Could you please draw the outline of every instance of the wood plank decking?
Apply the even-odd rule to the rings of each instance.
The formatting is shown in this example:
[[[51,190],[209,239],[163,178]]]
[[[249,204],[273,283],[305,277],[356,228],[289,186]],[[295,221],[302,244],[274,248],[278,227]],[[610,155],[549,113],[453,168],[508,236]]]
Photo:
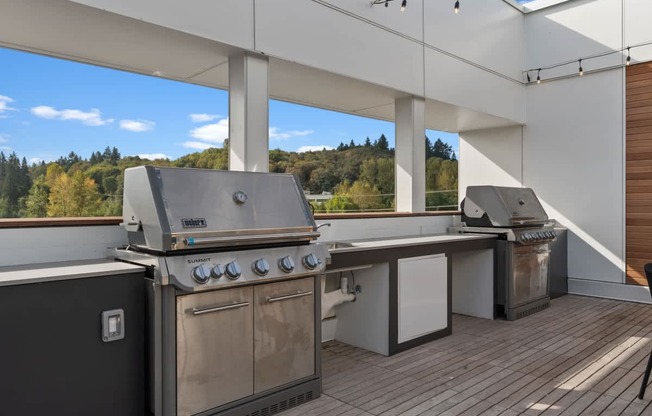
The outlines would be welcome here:
[[[400,415],[527,416],[652,415],[652,386],[648,388],[645,400],[639,400],[637,396],[648,355],[652,347],[652,305],[569,295],[552,301],[551,308],[515,322],[493,321],[455,315],[453,321],[453,335],[391,357],[386,357],[337,342],[325,343],[322,350],[323,374],[323,393],[320,398],[283,413],[283,416],[339,416]]]

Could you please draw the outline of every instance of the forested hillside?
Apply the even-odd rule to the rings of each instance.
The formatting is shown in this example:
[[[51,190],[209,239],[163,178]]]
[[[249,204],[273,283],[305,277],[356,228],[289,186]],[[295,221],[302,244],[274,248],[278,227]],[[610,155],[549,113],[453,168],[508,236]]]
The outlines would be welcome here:
[[[7,156],[0,151],[0,217],[65,217],[121,215],[123,178],[125,168],[148,164],[160,166],[224,169],[228,168],[228,140],[223,148],[213,148],[183,156],[175,160],[149,160],[131,156],[122,157],[116,147],[94,152],[87,160],[72,152],[54,162],[29,165],[26,160],[13,153]],[[394,210],[394,149],[389,147],[386,137],[382,136],[373,142],[368,137],[363,144],[341,143],[337,149],[300,153],[277,150],[270,150],[270,172],[295,173],[300,179],[305,191],[311,194],[333,194],[332,198],[319,203],[312,202],[316,212],[387,211]],[[451,147],[438,139],[434,144],[426,137],[427,206],[431,209],[455,209],[457,204],[457,160]]]

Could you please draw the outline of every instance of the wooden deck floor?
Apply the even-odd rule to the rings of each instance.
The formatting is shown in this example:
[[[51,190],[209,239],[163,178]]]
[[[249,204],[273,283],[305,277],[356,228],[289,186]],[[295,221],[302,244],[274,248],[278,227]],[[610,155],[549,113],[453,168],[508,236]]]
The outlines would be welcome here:
[[[323,395],[318,399],[286,412],[282,416],[446,415],[563,416],[587,415],[652,415],[652,387],[648,388],[645,400],[641,401],[637,397],[648,354],[652,348],[652,306],[626,302],[569,295],[553,300],[549,309],[514,322],[485,320],[456,315],[453,320],[453,335],[391,357],[386,357],[336,342],[323,344]]]

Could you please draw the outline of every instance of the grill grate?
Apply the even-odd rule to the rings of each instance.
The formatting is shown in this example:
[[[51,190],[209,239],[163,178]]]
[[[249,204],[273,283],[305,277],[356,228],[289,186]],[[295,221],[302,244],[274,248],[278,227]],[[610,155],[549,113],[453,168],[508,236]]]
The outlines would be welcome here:
[[[302,404],[313,399],[313,392],[309,391],[279,402],[247,414],[246,416],[270,416],[281,412],[297,406]]]

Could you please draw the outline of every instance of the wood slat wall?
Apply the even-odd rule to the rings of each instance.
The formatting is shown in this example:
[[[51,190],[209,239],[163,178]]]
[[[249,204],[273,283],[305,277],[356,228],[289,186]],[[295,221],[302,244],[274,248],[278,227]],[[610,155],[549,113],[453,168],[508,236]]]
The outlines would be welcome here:
[[[652,262],[652,63],[647,63],[629,66],[626,71],[626,242],[627,282],[631,284],[648,285],[644,273],[643,268],[646,263]]]

